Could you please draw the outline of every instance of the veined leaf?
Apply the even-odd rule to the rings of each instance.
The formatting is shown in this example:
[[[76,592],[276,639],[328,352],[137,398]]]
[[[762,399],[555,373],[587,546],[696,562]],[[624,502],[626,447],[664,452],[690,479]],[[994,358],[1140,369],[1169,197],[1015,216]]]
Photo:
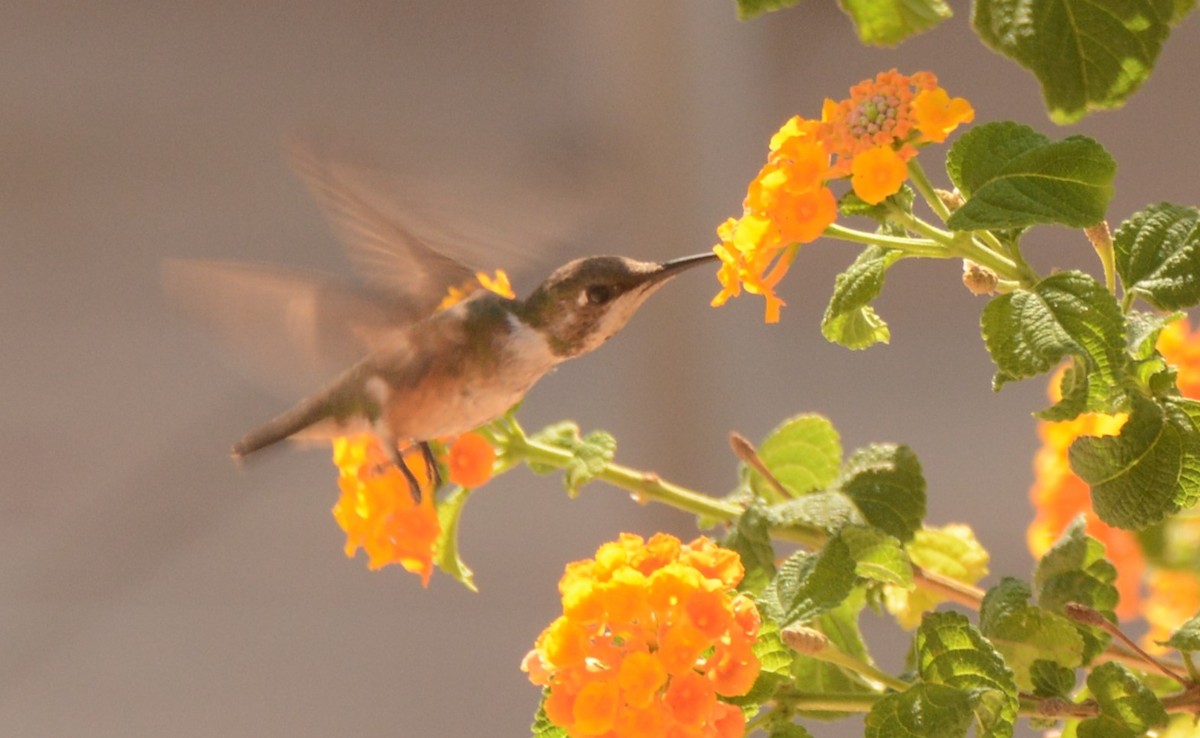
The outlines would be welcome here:
[[[916,34],[932,28],[953,15],[949,5],[941,0],[839,0],[839,5],[855,22],[860,40],[864,44],[878,46],[892,46]]]
[[[839,435],[829,420],[819,415],[807,414],[790,418],[775,429],[763,440],[758,449],[758,455],[775,478],[795,496],[826,488],[836,478],[842,459],[842,449]],[[757,472],[749,470],[750,485],[757,496],[770,500],[779,500],[778,494]]]
[[[1035,0],[1026,3],[1009,0],[976,0],[972,25],[988,45],[1032,72],[1039,80],[1051,118],[1062,124],[1074,122],[1091,110],[1119,108],[1150,74],[1176,12],[1172,0],[1121,0],[1117,2],[1089,2],[1085,0]]]
[[[1116,622],[1115,608],[1120,598],[1115,583],[1117,576],[1116,568],[1106,559],[1104,545],[1086,534],[1083,515],[1076,518],[1050,550],[1038,562],[1034,576],[1034,584],[1037,589],[1039,606],[1051,611],[1061,613],[1068,602],[1081,603],[1099,612],[1112,622]],[[1088,662],[1106,647],[1111,637],[1106,632],[1078,623],[1074,623],[1085,643],[1084,663]]]
[[[1198,613],[1172,633],[1167,641],[1158,642],[1162,645],[1182,651],[1200,651],[1200,613]]]
[[[1087,680],[1088,688],[1100,709],[1101,717],[1113,720],[1128,728],[1132,735],[1141,735],[1151,728],[1165,725],[1169,718],[1159,698],[1134,674],[1117,662],[1106,662],[1091,670]],[[1085,729],[1091,719],[1080,724],[1080,735],[1091,734],[1093,729]]]
[[[1116,267],[1125,290],[1136,295],[1160,310],[1176,310],[1193,306],[1200,302],[1200,209],[1160,203],[1136,214],[1120,226],[1114,237]]]
[[[734,528],[722,542],[722,547],[737,551],[745,569],[745,574],[739,586],[740,590],[754,594],[758,594],[768,585],[775,574],[774,549],[771,543],[769,531],[769,520],[759,507],[753,506],[746,509],[738,519]]]
[[[927,614],[916,634],[917,670],[926,684],[941,684],[961,690],[970,695],[980,738],[1008,738],[1012,735],[1018,708],[1017,690],[1012,671],[1007,668],[1002,657],[962,614],[948,612]]]
[[[947,158],[947,172],[967,201],[948,218],[947,225],[954,230],[1008,229],[1040,224],[1058,224],[1081,228],[1101,222],[1112,195],[1116,164],[1103,146],[1089,138],[1076,135],[1055,142],[1027,126],[1008,121],[983,124],[963,134],[952,147]]]
[[[836,278],[834,292],[824,314],[821,329],[826,339],[852,349],[863,349],[880,342],[887,343],[890,339],[890,332],[886,324],[869,305],[880,293],[887,270],[902,257],[902,252],[870,245],[857,258],[854,263]]]
[[[1048,660],[1067,668],[1074,668],[1082,664],[1084,648],[1083,639],[1066,617],[1029,604],[1030,589],[1024,582],[1009,577],[987,592],[981,607],[980,626],[983,633],[1004,656],[1006,664],[1013,670],[1016,683],[1023,691],[1033,691],[1031,671],[1034,661]]]
[[[1093,506],[1101,520],[1116,527],[1139,530],[1161,521],[1168,515],[1195,504],[1200,498],[1200,431],[1196,428],[1200,415],[1200,402],[1167,398],[1158,403],[1144,398],[1134,398],[1130,416],[1117,436],[1094,437],[1086,436],[1078,438],[1069,449],[1070,464],[1075,473],[1091,486]]]
[[[916,456],[908,447],[889,444],[874,444],[856,452],[846,461],[837,488],[850,498],[869,523],[904,542],[909,541],[920,527],[926,511],[926,488],[921,466]]]
[[[1077,271],[1065,271],[1047,277],[1029,289],[1020,289],[993,299],[985,308],[982,319],[983,338],[998,370],[992,383],[997,390],[1009,381],[1031,377],[1049,371],[1067,356],[1077,357],[1082,364],[1077,370],[1074,382],[1087,381],[1087,409],[1100,412],[1111,411],[1120,405],[1119,378],[1125,350],[1125,327],[1123,315],[1114,297],[1090,276]]]
[[[800,622],[807,622],[819,614],[835,608],[849,596],[855,582],[855,563],[846,544],[838,538],[833,538],[818,553],[796,552],[784,561],[771,585],[764,592],[762,600],[770,616],[783,627]]]
[[[855,562],[855,571],[859,577],[901,587],[910,587],[912,583],[912,565],[899,540],[876,528],[854,525],[846,525],[838,531],[838,537],[847,544],[851,557]]]
[[[973,714],[970,695],[963,691],[943,685],[920,683],[903,692],[888,694],[877,701],[867,715],[865,721],[865,738],[954,738],[965,735],[972,722]]]

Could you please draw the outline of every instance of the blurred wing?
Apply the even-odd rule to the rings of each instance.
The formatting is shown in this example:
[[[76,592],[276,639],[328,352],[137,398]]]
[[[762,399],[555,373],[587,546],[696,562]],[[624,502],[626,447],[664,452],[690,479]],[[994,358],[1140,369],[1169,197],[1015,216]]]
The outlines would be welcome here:
[[[331,162],[325,161],[310,147],[296,144],[290,148],[294,168],[304,180],[331,221],[353,262],[370,286],[402,302],[412,321],[433,312],[452,286],[461,287],[474,277],[476,270],[434,248],[429,241],[384,215],[350,187]]]
[[[169,296],[203,327],[233,349],[268,386],[293,394],[308,393],[355,363],[389,335],[411,323],[408,306],[322,276],[245,263],[168,260],[162,266],[163,286]]]

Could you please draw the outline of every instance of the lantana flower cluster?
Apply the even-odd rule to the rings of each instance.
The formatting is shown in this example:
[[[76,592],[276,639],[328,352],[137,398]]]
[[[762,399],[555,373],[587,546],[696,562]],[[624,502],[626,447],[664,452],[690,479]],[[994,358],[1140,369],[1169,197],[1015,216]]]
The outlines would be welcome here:
[[[705,738],[733,738],[743,736],[746,723],[741,709],[720,699],[747,694],[762,668],[752,649],[761,621],[753,601],[733,590],[745,573],[738,555],[702,537],[683,546],[676,537],[659,533],[648,539],[625,533],[616,541],[601,545],[594,558],[569,564],[559,584],[564,612],[542,632],[522,665],[533,683],[546,688],[545,711],[550,721],[566,729],[571,737],[644,738],[666,736]]]
[[[346,535],[345,554],[352,558],[360,547],[367,553],[369,569],[378,570],[390,564],[399,564],[409,572],[419,575],[424,586],[428,585],[442,531],[435,504],[435,491],[430,472],[418,447],[414,446],[403,454],[404,462],[419,484],[420,502],[415,501],[408,481],[401,470],[392,464],[374,435],[363,434],[338,438],[333,441],[333,460],[339,471],[340,497],[331,512]],[[496,452],[483,436],[473,432],[460,435],[449,447],[446,460],[450,482],[471,488],[477,487],[490,480]]]
[[[1124,619],[1143,614],[1152,627],[1147,645],[1162,639],[1200,608],[1200,571],[1152,569],[1147,575],[1147,562],[1136,533],[1112,527],[1100,520],[1092,508],[1089,487],[1069,467],[1068,449],[1079,436],[1117,435],[1126,420],[1126,415],[1083,414],[1069,421],[1038,423],[1038,432],[1043,444],[1035,456],[1034,464],[1035,478],[1030,494],[1036,514],[1027,532],[1027,540],[1031,553],[1038,558],[1044,555],[1076,516],[1084,514],[1087,533],[1105,545],[1107,558],[1117,567],[1117,586],[1120,596],[1117,614]],[[1187,320],[1177,320],[1163,329],[1157,343],[1158,350],[1177,371],[1177,386],[1184,397],[1200,400],[1200,329],[1190,330]],[[1193,521],[1181,519],[1171,523],[1164,536],[1176,532],[1187,536],[1190,529],[1197,528],[1195,535],[1200,536],[1200,527]],[[1060,371],[1051,379],[1050,396],[1055,402],[1059,397]],[[1143,606],[1142,583],[1150,586]],[[1200,542],[1191,548],[1200,550]]]
[[[716,229],[721,242],[713,248],[723,261],[718,276],[723,288],[712,302],[718,306],[745,290],[766,299],[766,322],[777,322],[783,302],[774,291],[795,257],[798,246],[816,240],[838,217],[837,201],[828,182],[849,176],[854,193],[868,204],[877,204],[899,191],[908,176],[907,164],[922,144],[943,142],[958,125],[972,121],[975,113],[965,98],[950,98],[931,72],[918,72],[908,77],[892,70],[854,86],[846,100],[825,100],[820,121],[793,117],[771,138],[767,163],[749,186],[741,218],[727,220]]]

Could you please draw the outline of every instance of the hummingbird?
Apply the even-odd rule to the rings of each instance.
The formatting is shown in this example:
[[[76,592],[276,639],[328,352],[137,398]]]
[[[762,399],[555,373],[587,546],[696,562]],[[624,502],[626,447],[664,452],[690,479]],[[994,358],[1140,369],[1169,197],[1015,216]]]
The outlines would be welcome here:
[[[287,439],[327,438],[361,432],[373,433],[407,480],[415,500],[420,498],[420,487],[404,459],[404,452],[418,446],[436,489],[441,480],[428,442],[464,433],[498,418],[523,399],[536,381],[563,362],[593,351],[621,330],[651,295],[683,271],[719,258],[711,252],[661,262],[641,261],[621,256],[594,256],[573,260],[555,270],[523,300],[483,288],[475,270],[435,246],[433,241],[377,209],[317,157],[293,151],[297,169],[341,235],[349,255],[366,277],[366,287],[348,287],[326,278],[235,262],[168,261],[164,266],[164,285],[180,302],[236,340],[264,351],[289,352],[310,366],[351,355],[355,358],[328,383],[236,441],[231,454],[238,460]],[[438,308],[452,286],[468,293],[449,308]]]

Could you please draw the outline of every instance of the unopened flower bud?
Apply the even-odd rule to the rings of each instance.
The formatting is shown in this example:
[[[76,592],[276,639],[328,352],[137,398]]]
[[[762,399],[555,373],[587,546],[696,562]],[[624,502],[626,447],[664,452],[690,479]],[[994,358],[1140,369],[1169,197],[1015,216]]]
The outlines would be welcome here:
[[[1111,232],[1107,221],[1101,221],[1099,224],[1084,228],[1084,232],[1090,242],[1097,251],[1103,250],[1110,251],[1113,245]]]
[[[822,633],[811,628],[800,626],[789,626],[782,629],[781,638],[786,645],[801,654],[810,655],[818,654],[828,646],[828,638]]]
[[[968,259],[964,259],[962,280],[964,285],[973,295],[980,296],[994,294],[998,283],[998,277],[995,272]]]
[[[935,193],[941,201],[947,208],[950,212],[954,212],[965,203],[965,199],[957,189],[950,191],[935,188]]]

